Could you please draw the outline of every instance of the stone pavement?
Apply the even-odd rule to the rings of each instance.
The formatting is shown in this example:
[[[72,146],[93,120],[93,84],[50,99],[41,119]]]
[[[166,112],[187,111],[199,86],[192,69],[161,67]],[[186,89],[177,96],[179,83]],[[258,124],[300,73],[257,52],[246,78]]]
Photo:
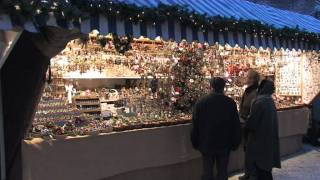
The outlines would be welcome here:
[[[316,148],[308,145],[304,145],[303,150],[299,152],[298,153],[288,157],[285,157],[282,161],[282,169],[275,169],[273,172],[274,176],[274,180],[320,180],[320,148]],[[231,180],[238,180],[238,176],[243,175],[241,174],[243,173],[235,175],[228,179]]]

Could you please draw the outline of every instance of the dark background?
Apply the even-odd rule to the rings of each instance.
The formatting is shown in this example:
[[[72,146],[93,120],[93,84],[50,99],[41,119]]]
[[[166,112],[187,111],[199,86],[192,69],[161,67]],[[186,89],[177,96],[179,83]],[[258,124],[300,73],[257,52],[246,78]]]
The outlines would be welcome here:
[[[316,6],[320,6],[320,0],[247,0],[255,3],[268,5],[271,6],[278,8],[292,11],[304,14],[313,15],[314,15]]]

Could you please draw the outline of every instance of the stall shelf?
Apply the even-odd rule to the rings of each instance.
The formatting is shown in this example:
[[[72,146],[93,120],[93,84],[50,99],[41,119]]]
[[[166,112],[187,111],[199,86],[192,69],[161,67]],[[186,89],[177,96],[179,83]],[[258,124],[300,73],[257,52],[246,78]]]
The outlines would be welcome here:
[[[76,107],[80,110],[80,112],[84,113],[95,114],[101,114],[100,100],[99,97],[95,96],[78,96],[74,97],[74,103]]]

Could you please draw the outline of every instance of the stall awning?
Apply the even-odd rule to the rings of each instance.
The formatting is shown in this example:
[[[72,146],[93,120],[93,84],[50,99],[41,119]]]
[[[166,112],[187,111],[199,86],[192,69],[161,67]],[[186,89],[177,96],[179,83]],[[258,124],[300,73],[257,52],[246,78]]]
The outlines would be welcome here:
[[[320,33],[320,20],[308,15],[305,15],[289,11],[279,9],[264,5],[257,4],[244,0],[118,0],[126,3],[135,4],[141,6],[156,7],[160,3],[171,5],[187,5],[190,9],[202,14],[206,13],[210,16],[215,16],[234,17],[237,19],[249,19],[261,21],[267,24],[273,25],[278,28],[289,27],[294,28],[298,25],[301,29],[312,32]]]
[[[143,23],[135,23],[124,21],[119,18],[111,17],[107,17],[104,15],[98,15],[92,16],[88,19],[81,21],[80,26],[74,26],[71,22],[63,24],[57,22],[54,16],[50,14],[50,18],[46,22],[46,26],[58,26],[69,29],[77,28],[84,33],[88,33],[96,28],[102,34],[106,34],[115,32],[119,35],[132,34],[136,37],[144,36],[152,39],[160,35],[165,41],[171,39],[177,41],[184,39],[190,42],[196,40],[200,42],[209,42],[209,44],[218,43],[223,44],[227,43],[231,45],[237,44],[241,46],[247,45],[248,46],[278,48],[282,47],[292,49],[319,49],[319,45],[311,45],[305,41],[301,41],[296,39],[285,40],[277,37],[268,37],[240,32],[216,31],[205,31],[181,24],[177,19],[172,19],[156,24],[141,22]],[[273,25],[278,28],[287,27],[293,28],[298,27],[306,31],[320,33],[320,20],[309,16],[256,4],[243,0],[203,0],[199,1],[195,0],[117,0],[120,2],[136,5],[142,7],[156,7],[161,3],[168,5],[188,5],[189,9],[201,14],[205,13],[209,16],[216,16],[233,17],[237,19],[248,19],[257,20],[267,24]],[[30,21],[26,22],[22,25],[18,23],[8,15],[2,14],[0,17],[0,28],[6,30],[19,26],[29,31],[34,32],[38,31],[34,23]]]

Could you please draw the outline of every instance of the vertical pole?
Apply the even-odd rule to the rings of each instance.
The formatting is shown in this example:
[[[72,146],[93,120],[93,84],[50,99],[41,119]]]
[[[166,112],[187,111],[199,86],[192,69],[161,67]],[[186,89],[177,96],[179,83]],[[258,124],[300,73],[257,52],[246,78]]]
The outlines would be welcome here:
[[[1,80],[1,75],[0,77],[0,180],[5,180],[6,178],[6,174],[5,155],[5,150],[4,131],[4,121],[3,112],[2,93]],[[6,46],[4,50],[0,56],[0,73],[1,71],[1,69],[14,46],[20,37],[23,31],[20,29],[21,30],[6,32],[3,35],[5,36],[1,39],[5,40]]]
[[[3,112],[2,95],[1,79],[1,75],[0,78],[0,162],[1,168],[0,175],[1,180],[5,180],[6,179],[5,160],[5,150],[4,133],[4,123]]]

